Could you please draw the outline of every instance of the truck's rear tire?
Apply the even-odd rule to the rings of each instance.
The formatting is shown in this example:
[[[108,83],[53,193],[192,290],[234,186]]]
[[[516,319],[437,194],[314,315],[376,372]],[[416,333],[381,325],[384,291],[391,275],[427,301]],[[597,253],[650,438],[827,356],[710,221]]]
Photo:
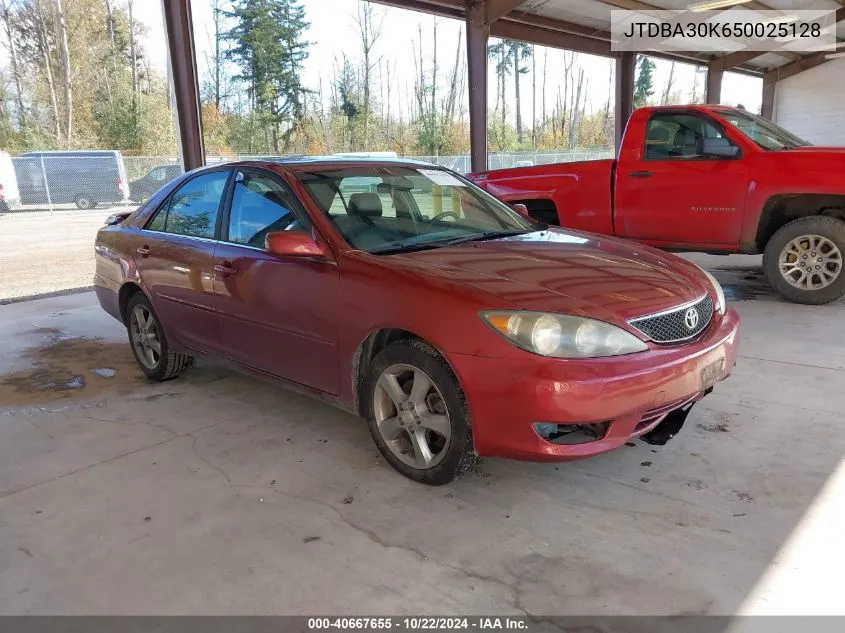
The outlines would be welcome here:
[[[845,295],[845,222],[834,217],[810,216],[795,220],[781,227],[771,238],[764,249],[763,267],[770,284],[786,300],[797,303],[816,305],[832,302]]]

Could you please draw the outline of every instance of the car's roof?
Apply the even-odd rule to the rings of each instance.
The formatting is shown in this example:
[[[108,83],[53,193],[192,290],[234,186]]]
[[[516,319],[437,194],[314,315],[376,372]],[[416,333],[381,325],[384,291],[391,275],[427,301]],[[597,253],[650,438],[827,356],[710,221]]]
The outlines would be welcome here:
[[[273,163],[296,171],[320,168],[332,168],[346,166],[394,166],[416,168],[440,168],[439,166],[428,162],[407,158],[347,156],[317,156],[296,155],[292,156],[259,156],[246,159],[232,161],[225,163],[212,163],[207,166],[218,166],[222,164],[235,165],[262,164]]]
[[[736,111],[741,111],[748,112],[743,108],[718,104],[678,104],[676,105],[670,105],[648,106],[640,109],[652,111],[669,110],[675,111],[680,110],[694,110],[705,111],[710,110],[723,111],[727,110]]]

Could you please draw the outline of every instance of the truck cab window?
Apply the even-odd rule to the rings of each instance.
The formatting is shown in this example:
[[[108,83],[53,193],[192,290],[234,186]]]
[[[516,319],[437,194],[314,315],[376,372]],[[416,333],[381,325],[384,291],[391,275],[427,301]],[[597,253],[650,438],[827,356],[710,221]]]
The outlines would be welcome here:
[[[722,132],[714,125],[702,117],[685,113],[659,113],[650,118],[647,126],[644,153],[644,160],[687,160],[705,157],[701,154],[702,141],[706,138],[723,138]]]

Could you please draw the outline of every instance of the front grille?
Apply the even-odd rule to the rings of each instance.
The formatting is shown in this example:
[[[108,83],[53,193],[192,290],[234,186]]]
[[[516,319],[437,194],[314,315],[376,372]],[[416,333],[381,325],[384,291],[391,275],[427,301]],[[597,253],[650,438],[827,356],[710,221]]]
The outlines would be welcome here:
[[[679,342],[693,338],[707,327],[713,315],[713,303],[709,294],[695,302],[654,315],[633,319],[627,322],[654,342],[663,343]]]

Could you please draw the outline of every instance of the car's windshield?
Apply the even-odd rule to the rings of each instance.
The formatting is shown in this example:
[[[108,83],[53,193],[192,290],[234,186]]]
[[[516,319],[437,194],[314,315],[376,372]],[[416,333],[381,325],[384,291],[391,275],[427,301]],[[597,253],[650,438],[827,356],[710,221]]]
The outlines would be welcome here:
[[[545,227],[522,216],[508,206],[459,176],[442,169],[384,165],[362,166],[358,165],[301,173],[300,178],[318,205],[350,245],[357,249],[373,253],[385,253],[438,247],[458,243],[530,232]]]
[[[781,150],[810,145],[811,144],[770,121],[758,116],[739,110],[719,110],[718,114],[739,130],[764,150],[772,151]]]

